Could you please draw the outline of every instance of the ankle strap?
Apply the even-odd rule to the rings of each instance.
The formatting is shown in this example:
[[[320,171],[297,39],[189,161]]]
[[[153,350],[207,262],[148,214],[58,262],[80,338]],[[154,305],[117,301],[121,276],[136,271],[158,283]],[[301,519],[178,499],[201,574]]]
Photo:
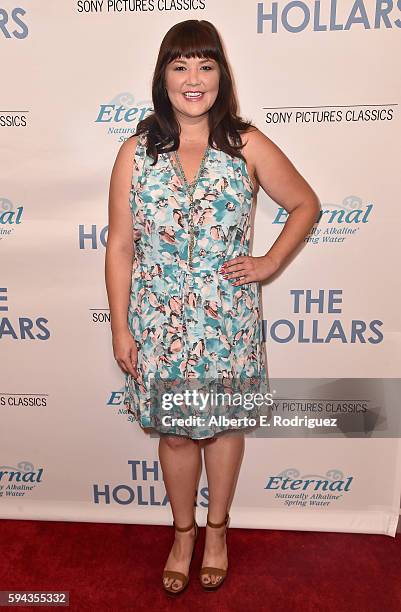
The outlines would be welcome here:
[[[194,519],[193,523],[190,526],[185,528],[179,527],[175,524],[174,519],[173,521],[173,525],[176,530],[181,532],[185,532],[190,530],[194,527],[196,523]]]
[[[207,518],[207,525],[211,526],[212,527],[217,528],[221,527],[227,523],[229,518],[229,514],[227,513],[223,522],[219,523],[214,523],[209,520],[209,518]]]

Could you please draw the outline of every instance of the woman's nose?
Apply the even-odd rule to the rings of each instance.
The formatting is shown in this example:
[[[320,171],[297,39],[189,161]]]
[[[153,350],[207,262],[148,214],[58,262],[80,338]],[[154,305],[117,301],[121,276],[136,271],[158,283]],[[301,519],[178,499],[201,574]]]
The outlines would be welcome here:
[[[189,83],[187,84],[192,86],[199,85],[200,81],[200,79],[198,71],[195,69],[188,72],[188,79],[187,81]]]

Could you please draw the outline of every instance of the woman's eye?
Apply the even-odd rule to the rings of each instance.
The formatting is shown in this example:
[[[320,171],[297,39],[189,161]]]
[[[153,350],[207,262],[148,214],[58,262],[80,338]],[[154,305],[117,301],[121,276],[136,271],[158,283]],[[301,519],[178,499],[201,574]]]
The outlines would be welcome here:
[[[185,66],[178,66],[174,67],[175,72],[176,71],[180,71],[181,69],[185,69]],[[205,68],[208,71],[213,69],[214,68],[210,65],[206,65],[201,68]]]

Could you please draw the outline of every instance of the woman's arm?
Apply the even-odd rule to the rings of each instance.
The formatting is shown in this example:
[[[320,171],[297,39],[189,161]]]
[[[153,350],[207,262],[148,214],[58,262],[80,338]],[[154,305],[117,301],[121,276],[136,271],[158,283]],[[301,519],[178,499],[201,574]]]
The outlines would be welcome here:
[[[105,278],[111,317],[111,328],[114,333],[128,328],[128,309],[133,256],[133,245],[132,214],[130,209],[129,200],[133,167],[133,160],[136,141],[136,136],[123,143],[118,152],[111,174],[109,193],[108,214],[108,232],[105,261]]]
[[[263,189],[276,203],[284,208],[290,214],[280,234],[267,253],[276,262],[279,267],[303,240],[316,221],[320,210],[319,199],[311,187],[277,145],[259,130],[254,130],[251,135],[249,152],[253,161],[258,181]]]
[[[321,209],[319,199],[311,187],[277,145],[258,129],[251,129],[244,134],[243,141],[247,143],[242,150],[248,165],[252,168],[256,176],[257,181],[269,196],[289,213],[287,220],[280,234],[265,255],[261,257],[252,257],[246,256],[234,258],[225,264],[223,271],[229,272],[228,278],[247,275],[243,280],[239,280],[232,284],[241,285],[248,282],[264,280],[280,268],[288,257],[303,240],[316,221]]]
[[[130,208],[129,199],[133,169],[133,163],[137,137],[132,137],[123,143],[118,152],[112,171],[109,192],[108,215],[108,234],[105,259],[105,279],[110,311],[114,353],[116,359],[123,370],[135,375],[135,355],[131,354],[135,342],[129,330],[128,321],[128,310],[130,295],[132,267],[134,254],[132,213]]]

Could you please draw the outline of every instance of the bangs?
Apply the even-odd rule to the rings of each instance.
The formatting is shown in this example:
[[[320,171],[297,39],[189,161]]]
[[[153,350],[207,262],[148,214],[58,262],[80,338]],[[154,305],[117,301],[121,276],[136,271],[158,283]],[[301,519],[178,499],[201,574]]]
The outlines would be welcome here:
[[[218,44],[213,35],[207,28],[201,27],[187,26],[176,30],[168,42],[165,52],[164,63],[167,64],[181,56],[188,58],[198,57],[199,58],[212,59],[219,61],[221,57],[220,50]]]

